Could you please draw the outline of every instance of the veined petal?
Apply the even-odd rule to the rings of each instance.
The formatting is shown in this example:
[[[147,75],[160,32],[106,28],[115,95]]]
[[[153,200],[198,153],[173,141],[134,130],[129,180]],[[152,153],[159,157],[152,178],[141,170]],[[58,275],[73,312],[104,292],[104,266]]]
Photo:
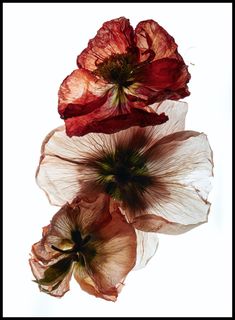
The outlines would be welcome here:
[[[147,232],[143,232],[139,230],[134,230],[136,231],[137,241],[137,253],[136,264],[133,270],[138,270],[145,267],[146,265],[149,261],[154,255],[158,247],[158,237],[156,233],[151,232],[151,229]],[[131,224],[137,229],[138,229],[135,224],[136,223]]]
[[[41,240],[33,245],[32,248],[32,252],[34,256],[45,264],[50,263],[48,262],[54,261],[59,258],[61,254],[55,251],[51,248],[51,246],[46,243],[46,239],[47,235],[44,235],[42,239],[43,240]]]
[[[169,35],[165,29],[161,27],[158,23],[152,20],[147,20],[145,21],[141,21],[137,26],[135,30],[135,38],[137,46],[141,53],[140,61],[145,61],[152,53],[153,57],[153,61],[159,59],[166,58],[166,57],[182,59],[180,55],[177,52],[177,45],[173,37]]]
[[[129,20],[123,17],[119,17],[121,18],[111,20],[104,23],[102,27],[98,30],[97,34],[94,38],[89,41],[88,46],[82,53],[78,56],[77,61],[78,66],[89,70],[94,71],[97,67],[97,65],[101,63],[112,55],[118,54],[122,54],[127,52],[129,48],[133,46],[133,38],[134,36],[133,29],[130,25]]]
[[[176,59],[164,58],[153,62],[142,68],[141,74],[140,87],[136,91],[140,93],[148,96],[148,100],[151,104],[156,101],[162,101],[166,99],[178,100],[179,99],[189,95],[187,84],[190,79],[190,75],[184,62]]]
[[[61,206],[67,202],[71,203],[81,192],[81,184],[83,184],[87,181],[92,182],[96,177],[91,171],[87,170],[86,163],[97,151],[102,152],[105,143],[110,143],[110,137],[102,134],[95,134],[91,133],[83,137],[68,137],[65,132],[64,127],[60,127],[47,135],[42,145],[41,151],[42,153],[36,175],[36,180],[40,188],[42,188],[48,197],[51,204]],[[88,195],[86,196],[91,196],[92,189]]]
[[[152,140],[156,142],[157,141],[166,136],[179,131],[183,131],[185,128],[185,120],[188,109],[188,105],[186,102],[169,100],[166,100],[160,103],[156,103],[151,105],[151,108],[159,114],[164,113],[168,116],[169,120],[164,123],[154,127],[155,128],[148,129],[152,131],[153,131],[152,138]]]
[[[74,276],[81,288],[83,290],[90,294],[95,296],[96,297],[102,298],[109,301],[116,301],[117,299],[118,293],[120,292],[120,288],[124,285],[120,283],[115,287],[110,289],[105,292],[101,292],[95,283],[86,271],[86,269],[80,265],[78,264],[77,264],[74,269]]]
[[[68,202],[70,203],[81,191],[81,182],[92,181],[97,178],[92,172],[87,172],[84,162],[91,158],[99,152],[111,150],[115,151],[115,141],[119,141],[119,143],[125,143],[131,139],[131,141],[127,146],[133,147],[133,134],[138,137],[138,140],[143,144],[138,147],[145,149],[150,146],[165,135],[184,129],[184,123],[187,110],[187,104],[183,102],[166,101],[161,104],[156,104],[143,110],[140,108],[133,108],[132,112],[128,115],[118,115],[100,121],[100,128],[109,133],[131,125],[147,125],[164,122],[169,114],[169,120],[163,124],[154,127],[142,129],[133,127],[114,134],[116,136],[92,133],[88,134],[83,137],[75,137],[69,138],[66,134],[63,127],[53,130],[45,139],[42,145],[41,151],[42,153],[38,169],[36,175],[37,183],[46,193],[49,199],[52,204],[61,206]],[[78,119],[76,117],[66,120],[76,124],[70,128],[76,128]],[[92,122],[87,119],[88,131]],[[141,138],[145,137],[143,143]],[[137,130],[139,133],[134,134]]]
[[[91,193],[86,195],[83,194],[81,198],[72,202],[75,212],[77,207],[79,207],[79,214],[77,214],[76,221],[80,231],[82,235],[92,234],[97,232],[105,226],[110,222],[112,218],[109,210],[110,204],[110,197],[107,195],[102,193],[98,194],[93,194],[91,189]]]
[[[51,221],[50,228],[48,234],[44,238],[47,244],[52,244],[56,246],[56,247],[60,247],[61,239],[71,240],[71,231],[75,230],[78,228],[82,236],[86,236],[88,234],[92,234],[105,226],[111,220],[111,216],[109,210],[109,196],[101,193],[93,195],[91,190],[91,194],[83,195],[82,194],[70,204],[65,204],[53,217]]]
[[[82,140],[78,138],[69,138],[66,134],[63,126],[54,130],[48,134],[42,144],[40,162],[36,174],[36,180],[40,188],[42,188],[46,193],[51,204],[61,206],[68,202],[70,203],[78,194],[80,190],[80,180],[85,178],[81,175],[83,168],[80,163],[82,158],[87,156],[92,150],[92,145],[95,149],[94,140],[93,144],[85,136]]]
[[[46,156],[41,159],[37,173],[36,177],[38,186],[44,190],[49,200],[52,205],[63,206],[66,202],[70,202],[77,196],[80,189],[80,183],[78,179],[79,175],[78,172],[80,167],[76,164],[66,160],[62,160],[61,158],[54,156]]]
[[[201,222],[203,223],[185,225],[173,222],[171,222],[161,217],[154,214],[145,214],[147,215],[142,215],[135,218],[132,224],[136,229],[140,230],[144,230],[147,235],[150,233],[153,234],[157,234],[154,232],[172,235],[176,235],[184,233],[194,228],[207,221]]]
[[[96,239],[94,244],[96,249],[96,254],[89,264],[89,275],[96,284],[100,292],[105,292],[118,286],[121,281],[121,284],[129,272],[134,267],[136,260],[136,235],[134,229],[126,220],[119,210],[112,212],[112,221],[96,233]]]
[[[67,118],[80,115],[86,114],[97,108],[103,104],[107,98],[106,93],[109,87],[107,83],[96,77],[91,73],[86,70],[82,69],[77,69],[72,72],[62,83],[59,90],[59,101],[58,110],[62,118]]]
[[[150,168],[151,173],[156,176],[156,184],[149,193],[149,197],[148,201],[152,201],[152,205],[148,212],[164,218],[169,221],[185,225],[201,223],[207,221],[207,217],[210,207],[210,203],[206,200],[211,187],[210,182],[210,178],[213,174],[212,170],[213,166],[212,157],[212,152],[209,143],[205,134],[192,131],[184,131],[172,134],[163,138],[147,151],[149,161],[151,161]]]
[[[51,266],[45,266],[40,263],[37,259],[31,258],[29,261],[31,268],[33,274],[36,279],[36,281],[39,285],[40,290],[53,296],[57,297],[61,297],[70,289],[69,284],[72,274],[72,262],[67,264],[67,260],[64,267],[64,272],[58,272],[54,271],[54,275],[52,277],[52,272],[50,272],[50,279],[45,278],[45,275],[48,271]],[[42,281],[42,279],[46,279],[45,281]]]
[[[136,102],[132,102],[128,101],[123,109],[128,109],[128,111],[120,111],[121,109],[117,108],[117,110],[105,110],[105,107],[101,109],[98,113],[96,109],[95,111],[87,115],[76,117],[70,118],[65,121],[66,128],[66,132],[68,136],[81,136],[85,135],[90,132],[103,133],[107,133],[109,134],[124,130],[132,126],[139,126],[143,127],[161,124],[167,121],[168,117],[163,113],[159,114],[154,112],[151,108],[147,107],[142,103]]]

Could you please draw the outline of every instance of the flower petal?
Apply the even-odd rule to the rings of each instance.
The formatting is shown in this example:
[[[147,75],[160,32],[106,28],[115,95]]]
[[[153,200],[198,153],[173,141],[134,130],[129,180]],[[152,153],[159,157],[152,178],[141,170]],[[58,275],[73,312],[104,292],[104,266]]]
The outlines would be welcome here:
[[[80,190],[79,172],[83,169],[79,165],[79,157],[83,152],[86,153],[89,149],[89,144],[78,143],[74,138],[70,138],[65,134],[64,127],[60,127],[60,128],[53,130],[45,139],[42,145],[40,162],[36,174],[36,179],[37,183],[45,192],[51,204],[61,206],[67,202],[71,202],[77,195]]]
[[[57,158],[53,156],[45,156],[40,162],[39,168],[37,172],[37,182],[40,188],[44,190],[51,204],[59,206],[63,205],[67,202],[71,202],[77,195],[80,188],[80,184],[78,180],[78,173],[79,167],[75,164],[68,161]]]
[[[127,101],[129,112],[125,112],[115,113],[111,110],[109,112],[103,111],[105,107],[99,112],[95,111],[83,116],[70,118],[65,121],[66,128],[66,132],[68,136],[81,136],[85,135],[90,132],[103,133],[107,133],[109,134],[124,130],[132,126],[140,126],[142,127],[161,124],[167,121],[168,117],[164,113],[158,114],[154,112],[151,108],[147,107],[142,103]]]
[[[48,134],[43,143],[41,150],[42,154],[36,176],[37,183],[46,193],[51,204],[62,206],[67,202],[71,203],[81,190],[81,182],[92,181],[96,178],[91,172],[86,172],[84,162],[93,155],[96,154],[98,149],[100,153],[108,146],[115,151],[115,141],[122,143],[129,141],[128,137],[132,137],[137,128],[134,127],[129,129],[115,134],[115,136],[109,135],[91,133],[82,137],[75,137],[69,138],[64,131],[64,127],[61,127]],[[150,137],[143,142],[145,149],[166,135],[184,129],[184,123],[187,110],[187,104],[183,102],[176,102],[168,100],[160,104],[153,105],[145,113],[140,109],[134,109],[128,120],[124,114],[116,117],[101,121],[101,127],[103,130],[112,131],[115,124],[120,124],[121,127],[130,125],[130,121],[132,121],[131,125],[136,124],[141,121],[143,125],[149,124],[157,118],[159,122],[166,117],[165,113],[169,116],[169,120],[163,124],[154,127],[142,129],[138,127],[139,134],[137,134],[138,138],[146,136]],[[78,121],[76,117],[70,121]],[[131,145],[133,145],[133,139],[131,139]],[[120,122],[115,122],[118,118]]]
[[[151,105],[151,108],[158,113],[164,113],[168,116],[169,120],[162,124],[149,129],[147,128],[145,129],[153,132],[152,135],[152,140],[155,142],[166,136],[179,131],[183,131],[185,128],[185,120],[188,109],[188,105],[186,102],[169,100],[166,100],[160,103],[156,103]]]
[[[83,137],[75,137],[69,138],[65,132],[64,127],[59,128],[54,130],[49,134],[46,137],[42,145],[41,151],[42,153],[36,175],[36,180],[40,188],[44,190],[51,204],[61,206],[67,202],[71,203],[81,192],[81,184],[84,185],[86,181],[93,182],[95,177],[92,174],[92,172],[87,172],[86,163],[93,154],[97,152],[97,147],[101,153],[104,145],[110,138],[109,136],[101,134],[100,135],[92,133]],[[90,196],[92,190],[90,190]]]
[[[151,162],[152,160],[151,173],[156,176],[156,184],[149,193],[149,197],[146,201],[153,202],[148,213],[160,216],[170,221],[185,225],[192,224],[196,224],[207,221],[207,217],[210,207],[210,203],[206,200],[211,187],[209,178],[213,175],[212,170],[213,165],[212,158],[212,152],[209,143],[205,134],[191,131],[184,131],[172,134],[163,138],[147,151],[146,155]]]
[[[82,193],[78,198],[75,198],[71,204],[65,204],[53,217],[51,221],[50,228],[48,233],[45,237],[45,243],[50,245],[52,244],[60,249],[60,245],[65,245],[69,245],[68,241],[71,240],[71,231],[76,230],[78,227],[82,236],[94,233],[103,227],[111,220],[111,216],[109,210],[109,197],[105,194],[99,193],[101,194],[92,195],[92,190],[90,194],[82,197]],[[61,240],[67,240],[67,243],[63,243],[61,244]]]
[[[62,118],[67,118],[86,114],[94,110],[100,106],[107,100],[106,93],[109,87],[107,83],[97,78],[91,73],[86,70],[82,69],[77,69],[72,72],[69,76],[65,78],[61,85],[58,93],[59,97],[59,101],[58,110]]]
[[[92,71],[96,69],[98,64],[102,63],[105,59],[110,57],[111,55],[120,54],[126,53],[128,49],[133,46],[133,38],[134,36],[133,29],[130,25],[129,20],[123,17],[119,17],[121,18],[111,20],[104,23],[102,27],[98,30],[97,34],[94,38],[89,41],[88,46],[82,53],[78,56],[77,61],[78,66]]]
[[[102,193],[94,195],[92,195],[92,189],[91,193],[87,195],[81,195],[80,199],[74,201],[71,206],[74,207],[75,213],[79,206],[79,213],[76,218],[77,225],[81,233],[85,235],[92,234],[96,232],[105,226],[110,222],[112,218],[109,210],[110,202],[110,197],[107,195]]]
[[[154,125],[165,122],[167,118],[166,116],[157,114],[143,102],[137,101],[131,101],[125,91],[121,91],[115,86],[106,84],[85,70],[75,70],[70,76],[65,79],[60,88],[59,95],[59,112],[65,121],[66,127],[66,132],[70,137],[75,135],[80,136],[84,135],[90,132],[97,132],[110,133],[125,129],[131,126],[136,125],[145,126],[150,125]]]
[[[43,235],[41,240],[33,245],[32,248],[32,253],[37,259],[41,261],[45,264],[49,263],[49,262],[57,260],[61,255],[61,254],[53,250],[50,245],[47,244],[46,239],[47,238],[50,227],[50,225],[48,226],[43,228]],[[46,229],[46,233],[45,231]]]
[[[152,233],[155,232],[172,235],[176,235],[184,233],[194,228],[207,221],[201,222],[203,223],[185,225],[177,223],[171,222],[161,217],[154,214],[145,214],[147,215],[143,215],[136,217],[132,223],[133,227],[134,227],[139,230],[144,230],[146,234]]]
[[[137,241],[137,255],[136,264],[133,270],[138,270],[145,267],[149,261],[154,255],[158,247],[158,237],[156,233],[152,233],[150,229],[149,232],[143,232],[139,230],[134,230],[136,231]],[[136,225],[133,223],[132,225],[136,228]]]
[[[69,289],[69,283],[71,278],[72,272],[71,264],[66,264],[66,267],[64,268],[64,272],[58,273],[54,273],[54,278],[51,277],[51,281],[41,283],[41,279],[45,279],[45,274],[51,266],[45,266],[41,264],[39,260],[32,258],[29,261],[31,268],[32,271],[34,275],[37,280],[36,281],[39,285],[40,290],[53,296],[58,297],[62,297]]]
[[[121,281],[121,284],[129,272],[134,267],[136,260],[136,235],[134,229],[126,220],[119,210],[112,212],[112,220],[96,234],[96,239],[94,243],[96,250],[96,255],[90,262],[87,270],[90,276],[95,283],[100,291],[105,293],[108,290],[112,290],[118,286]]]
[[[153,62],[142,68],[141,72],[141,76],[140,87],[135,92],[146,95],[148,98],[149,105],[150,104],[157,101],[162,101],[166,99],[178,100],[178,99],[186,97],[190,94],[188,90],[187,84],[190,79],[190,75],[186,66],[183,61],[180,61],[176,59],[164,58]]]
[[[81,288],[83,290],[90,294],[95,296],[96,297],[102,298],[109,301],[116,301],[117,299],[118,294],[123,286],[122,282],[118,284],[117,287],[109,289],[107,292],[100,292],[97,286],[90,276],[88,274],[85,268],[78,264],[76,264],[74,271],[74,276]]]
[[[135,30],[135,36],[137,47],[139,48],[141,55],[140,60],[145,61],[150,55],[154,53],[153,61],[159,59],[166,58],[166,57],[182,59],[180,55],[177,52],[177,45],[174,40],[174,38],[167,33],[167,31],[156,22],[152,20],[148,20],[144,21],[141,21],[137,26]]]

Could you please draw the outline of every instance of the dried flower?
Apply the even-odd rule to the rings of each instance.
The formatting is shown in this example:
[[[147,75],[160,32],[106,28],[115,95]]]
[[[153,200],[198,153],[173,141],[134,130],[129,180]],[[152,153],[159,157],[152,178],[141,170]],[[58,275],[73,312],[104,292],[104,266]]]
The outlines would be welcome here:
[[[161,232],[174,234],[184,232],[206,221],[210,207],[207,198],[210,188],[210,178],[212,174],[212,152],[205,134],[193,131],[184,131],[184,122],[188,104],[181,102],[165,101],[160,106],[156,104],[153,108],[169,115],[169,121],[159,126],[142,128],[133,127],[111,135],[92,133],[85,136],[69,138],[66,134],[63,127],[55,130],[45,139],[42,148],[42,154],[37,174],[37,181],[39,185],[47,194],[51,203],[57,205],[62,205],[67,202],[71,202],[77,195],[82,194],[88,195],[92,192],[98,193],[103,192],[110,196],[121,209],[129,222],[142,231]]]
[[[134,31],[127,18],[122,17],[104,23],[94,38],[90,40],[87,48],[76,58],[79,69],[72,72],[63,82],[59,91],[59,113],[65,121],[67,136],[81,136],[91,132],[113,133],[137,125],[142,127],[164,123],[169,118],[163,113],[159,114],[151,108],[150,104],[168,99],[176,100],[190,95],[187,86],[190,75],[184,62],[177,50],[177,46],[174,40],[157,22],[150,20],[140,22]]]
[[[118,209],[110,206],[109,197],[103,194],[89,196],[89,198],[75,199],[72,204],[66,204],[54,215],[49,226],[43,228],[43,238],[32,246],[32,256],[30,260],[31,269],[41,290],[51,295],[59,297],[63,296],[69,289],[69,284],[72,273],[82,289],[95,296],[108,300],[115,301],[120,291],[123,286],[123,282],[130,270],[135,266],[136,258],[136,235],[133,227],[127,223],[125,219]]]

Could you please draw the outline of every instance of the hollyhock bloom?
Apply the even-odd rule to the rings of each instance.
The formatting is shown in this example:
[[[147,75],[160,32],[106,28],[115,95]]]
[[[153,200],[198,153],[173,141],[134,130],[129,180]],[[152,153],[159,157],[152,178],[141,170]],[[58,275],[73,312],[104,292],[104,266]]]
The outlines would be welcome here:
[[[103,192],[109,195],[118,205],[129,222],[141,231],[161,232],[173,234],[184,232],[202,223],[206,222],[210,207],[207,197],[210,190],[210,178],[212,174],[212,153],[206,134],[193,131],[184,131],[184,123],[187,110],[187,103],[166,100],[160,104],[151,105],[154,109],[160,112],[164,112],[169,115],[169,121],[159,126],[141,128],[134,127],[109,135],[105,134],[91,133],[83,137],[68,137],[63,127],[55,130],[48,135],[42,146],[42,154],[37,172],[37,183],[46,193],[51,203],[55,205],[63,205],[66,201],[70,202],[80,193],[88,194],[92,192]]]
[[[177,46],[174,40],[157,22],[150,20],[140,22],[134,30],[127,19],[122,17],[104,23],[94,38],[89,41],[88,46],[77,58],[78,69],[72,72],[62,83],[59,92],[59,103],[58,112],[65,121],[67,136],[81,136],[91,132],[113,133],[136,125],[142,127],[164,123],[169,118],[163,113],[158,113],[148,105],[168,99],[177,100],[189,95],[187,84],[190,79],[190,75],[181,55],[177,52]]]
[[[43,235],[41,240],[32,246],[32,256],[29,261],[31,266],[32,271],[41,290],[51,295],[59,297],[63,296],[69,289],[69,284],[72,274],[79,284],[81,288],[90,294],[108,300],[115,301],[123,285],[123,281],[129,272],[134,266],[136,261],[136,235],[133,227],[127,223],[124,217],[117,208],[110,209],[110,205],[109,196],[102,194],[87,198],[79,199],[75,199],[72,204],[66,204],[54,215],[49,226],[43,228]]]

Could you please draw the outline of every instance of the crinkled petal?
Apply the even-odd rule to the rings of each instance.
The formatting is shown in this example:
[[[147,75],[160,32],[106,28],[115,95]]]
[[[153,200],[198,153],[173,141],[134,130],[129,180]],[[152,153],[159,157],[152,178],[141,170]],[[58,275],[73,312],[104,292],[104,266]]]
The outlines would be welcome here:
[[[152,132],[153,130],[152,140],[156,142],[158,140],[166,136],[179,131],[183,131],[185,128],[185,120],[188,109],[188,105],[186,102],[169,100],[166,100],[161,103],[156,103],[152,105],[151,104],[151,108],[159,114],[164,113],[168,116],[169,120],[162,124],[150,129]]]
[[[207,217],[210,207],[210,203],[206,200],[211,187],[210,179],[213,175],[212,168],[213,168],[212,153],[209,143],[205,134],[192,131],[185,131],[172,134],[163,138],[147,151],[146,155],[151,162],[150,169],[151,174],[156,177],[156,183],[149,192],[149,199],[145,200],[152,204],[147,213],[155,214],[164,218],[169,221],[185,225],[201,223],[207,221]]]
[[[177,45],[173,37],[169,35],[167,31],[156,22],[152,20],[147,20],[145,21],[141,21],[137,26],[135,30],[135,36],[137,47],[139,48],[141,55],[140,60],[143,61],[147,60],[149,56],[153,56],[153,61],[156,60],[168,57],[171,58],[178,58],[180,61],[182,58],[177,52]]]
[[[59,257],[62,255],[58,252],[57,252],[51,248],[51,245],[48,245],[45,241],[46,237],[43,237],[42,240],[36,243],[32,246],[32,253],[34,256],[45,264],[51,262],[49,261],[54,261]]]
[[[89,275],[95,283],[100,291],[105,293],[108,290],[112,290],[118,286],[120,282],[122,283],[126,276],[135,265],[136,259],[136,236],[134,228],[129,224],[119,210],[112,212],[112,220],[104,228],[100,229],[96,236],[97,240],[93,241],[96,249],[96,256],[89,262],[89,266],[87,268]]]
[[[88,133],[93,132],[113,133],[135,125],[143,126],[154,125],[165,122],[168,118],[163,114],[157,114],[142,101],[133,101],[132,96],[127,94],[129,90],[125,89],[124,91],[120,90],[116,86],[110,85],[100,87],[99,81],[94,79],[90,75],[90,84],[88,75],[84,81],[85,76],[81,75],[88,71],[78,70],[72,73],[71,76],[67,77],[61,86],[59,94],[60,98],[59,103],[59,111],[65,122],[67,135],[71,137],[74,136],[82,136]]]
[[[78,56],[77,61],[78,66],[89,70],[94,71],[97,67],[97,65],[101,63],[106,59],[113,55],[126,53],[133,45],[134,32],[132,27],[130,25],[129,20],[121,16],[120,18],[105,22],[102,27],[98,30],[97,34],[94,38],[89,41],[88,46],[82,53]]]
[[[52,218],[50,226],[50,230],[45,237],[46,244],[52,244],[57,247],[60,247],[61,239],[62,240],[66,239],[67,243],[61,244],[69,246],[68,240],[71,240],[71,231],[76,230],[77,227],[81,234],[85,236],[93,233],[97,231],[103,227],[111,220],[111,216],[109,210],[109,196],[101,193],[93,195],[91,190],[91,194],[86,195],[81,198],[79,197],[72,202],[72,204],[65,204]]]
[[[63,236],[70,238],[70,233],[65,230],[61,232],[61,229],[57,230],[57,229],[52,227],[52,224],[49,225],[43,228],[42,239],[38,242],[33,245],[31,250],[33,257],[37,259],[44,264],[50,265],[55,263],[60,259],[61,259],[62,254],[60,252],[56,251],[52,248],[52,245],[59,247],[63,244],[61,242]],[[60,212],[64,209],[62,209],[58,212]],[[64,247],[65,243],[63,243]]]
[[[51,204],[61,206],[67,202],[71,202],[78,194],[80,190],[80,172],[82,171],[82,167],[78,165],[81,155],[86,154],[90,149],[90,144],[86,143],[86,139],[84,139],[84,144],[81,140],[74,138],[69,138],[65,133],[64,127],[60,127],[60,128],[53,130],[45,139],[42,145],[40,162],[36,174],[36,180],[40,188],[44,190]]]
[[[67,202],[71,202],[78,194],[80,187],[80,183],[78,179],[78,174],[79,166],[66,160],[63,160],[54,156],[45,156],[40,162],[39,168],[37,174],[37,182],[40,187],[44,190],[51,204],[59,206],[63,205]]]
[[[146,265],[149,261],[154,255],[158,247],[158,238],[157,234],[150,231],[148,232],[143,232],[139,230],[136,230],[137,242],[137,253],[136,264],[133,270],[138,270],[145,267]],[[133,225],[136,229],[136,226],[133,222]]]
[[[123,286],[123,283],[119,283],[115,288],[110,289],[105,292],[101,292],[95,283],[86,271],[86,269],[77,263],[74,269],[74,276],[81,288],[83,290],[90,294],[95,296],[96,297],[102,298],[109,301],[116,301],[117,299],[118,294]]]
[[[66,132],[68,136],[81,136],[85,135],[90,132],[103,133],[107,133],[109,134],[124,130],[132,126],[142,126],[140,127],[151,126],[161,124],[167,121],[168,117],[164,113],[158,114],[150,108],[145,106],[143,103],[133,102],[128,101],[128,111],[120,112],[114,112],[114,110],[105,110],[105,107],[97,113],[97,109],[89,114],[83,116],[70,118],[65,121],[66,128]],[[118,111],[122,109],[118,109]]]
[[[96,194],[92,194],[92,189],[89,194],[82,195],[82,197],[76,201],[75,200],[72,204],[74,207],[75,212],[78,205],[79,209],[79,214],[77,214],[76,219],[77,226],[78,226],[81,233],[85,235],[94,233],[101,229],[105,226],[110,222],[112,218],[109,210],[110,202],[110,197],[103,193]]]
[[[77,69],[70,74],[62,83],[59,90],[59,101],[58,110],[62,118],[67,119],[67,118],[86,114],[94,110],[102,105],[106,101],[107,97],[106,93],[109,88],[107,83],[96,77],[88,71],[83,69]]]
[[[31,268],[33,274],[36,279],[36,281],[39,285],[40,290],[53,296],[57,297],[61,297],[70,289],[69,284],[72,274],[72,269],[71,265],[66,269],[64,273],[58,274],[58,277],[54,278],[51,282],[41,284],[40,281],[41,280],[45,278],[45,272],[51,267],[49,266],[45,266],[41,264],[39,260],[32,258],[29,261]]]
[[[132,133],[136,131],[135,127],[116,133],[115,136],[92,133],[86,135],[82,137],[75,137],[69,138],[65,133],[63,126],[49,133],[43,142],[41,150],[42,154],[36,175],[37,183],[46,193],[49,199],[52,204],[61,206],[68,202],[70,203],[81,191],[81,183],[87,180],[92,181],[96,178],[91,173],[85,174],[84,160],[89,158],[99,150],[101,151],[111,144],[114,151],[115,147],[114,142],[120,140],[122,144],[129,140],[127,136],[132,137]],[[142,144],[146,148],[164,136],[177,131],[184,130],[185,117],[187,112],[187,104],[183,102],[178,102],[167,100],[160,104],[154,104],[145,113],[140,109],[133,109],[133,116],[127,120],[125,115],[117,116],[116,117],[101,121],[101,127],[103,130],[114,131],[113,127],[118,124],[115,120],[120,119],[119,123],[121,127],[129,125],[129,121],[131,121],[131,125],[138,124],[138,119],[144,124],[151,124],[151,121],[155,121],[155,116],[158,121],[168,116],[169,120],[162,124],[154,127],[142,129],[138,128],[139,134],[137,134],[139,141],[141,137],[147,137]],[[75,117],[70,121],[78,121]],[[146,116],[147,118],[146,123],[143,122]],[[152,131],[149,135],[145,133]],[[133,146],[132,138],[130,144]]]
[[[142,68],[141,73],[141,77],[140,86],[136,90],[137,94],[145,95],[148,99],[149,104],[156,102],[162,101],[168,99],[177,100],[185,97],[190,94],[188,90],[187,84],[190,79],[190,75],[186,66],[183,61],[180,61],[176,59],[164,58],[153,62]]]
[[[71,203],[81,192],[81,185],[85,183],[88,180],[90,182],[94,181],[95,177],[91,172],[86,172],[86,162],[98,150],[102,151],[103,146],[110,137],[106,135],[100,134],[100,135],[92,133],[83,137],[68,137],[65,132],[64,127],[60,127],[47,135],[42,145],[41,151],[42,153],[40,161],[36,174],[36,180],[40,188],[44,190],[51,204],[59,206],[63,206],[67,202]],[[95,190],[90,190],[90,194],[86,196],[91,196],[91,192]]]
[[[161,217],[154,214],[145,214],[147,215],[142,215],[135,218],[132,224],[136,229],[140,230],[144,230],[146,234],[152,233],[156,234],[154,232],[172,235],[176,235],[184,233],[196,227],[205,222],[207,222],[207,220],[201,223],[195,224],[191,224],[185,225],[177,223],[171,222]]]
[[[87,162],[98,152],[102,152],[107,144],[112,145],[112,137],[109,135],[91,133],[83,137],[68,137],[65,132],[64,127],[53,130],[45,139],[41,149],[42,154],[36,174],[36,180],[40,188],[42,188],[48,197],[51,204],[59,206],[63,206],[67,202],[71,203],[82,191],[82,185],[84,185],[86,181],[92,182],[98,177],[92,172],[87,169]],[[88,197],[95,191],[91,189]]]

